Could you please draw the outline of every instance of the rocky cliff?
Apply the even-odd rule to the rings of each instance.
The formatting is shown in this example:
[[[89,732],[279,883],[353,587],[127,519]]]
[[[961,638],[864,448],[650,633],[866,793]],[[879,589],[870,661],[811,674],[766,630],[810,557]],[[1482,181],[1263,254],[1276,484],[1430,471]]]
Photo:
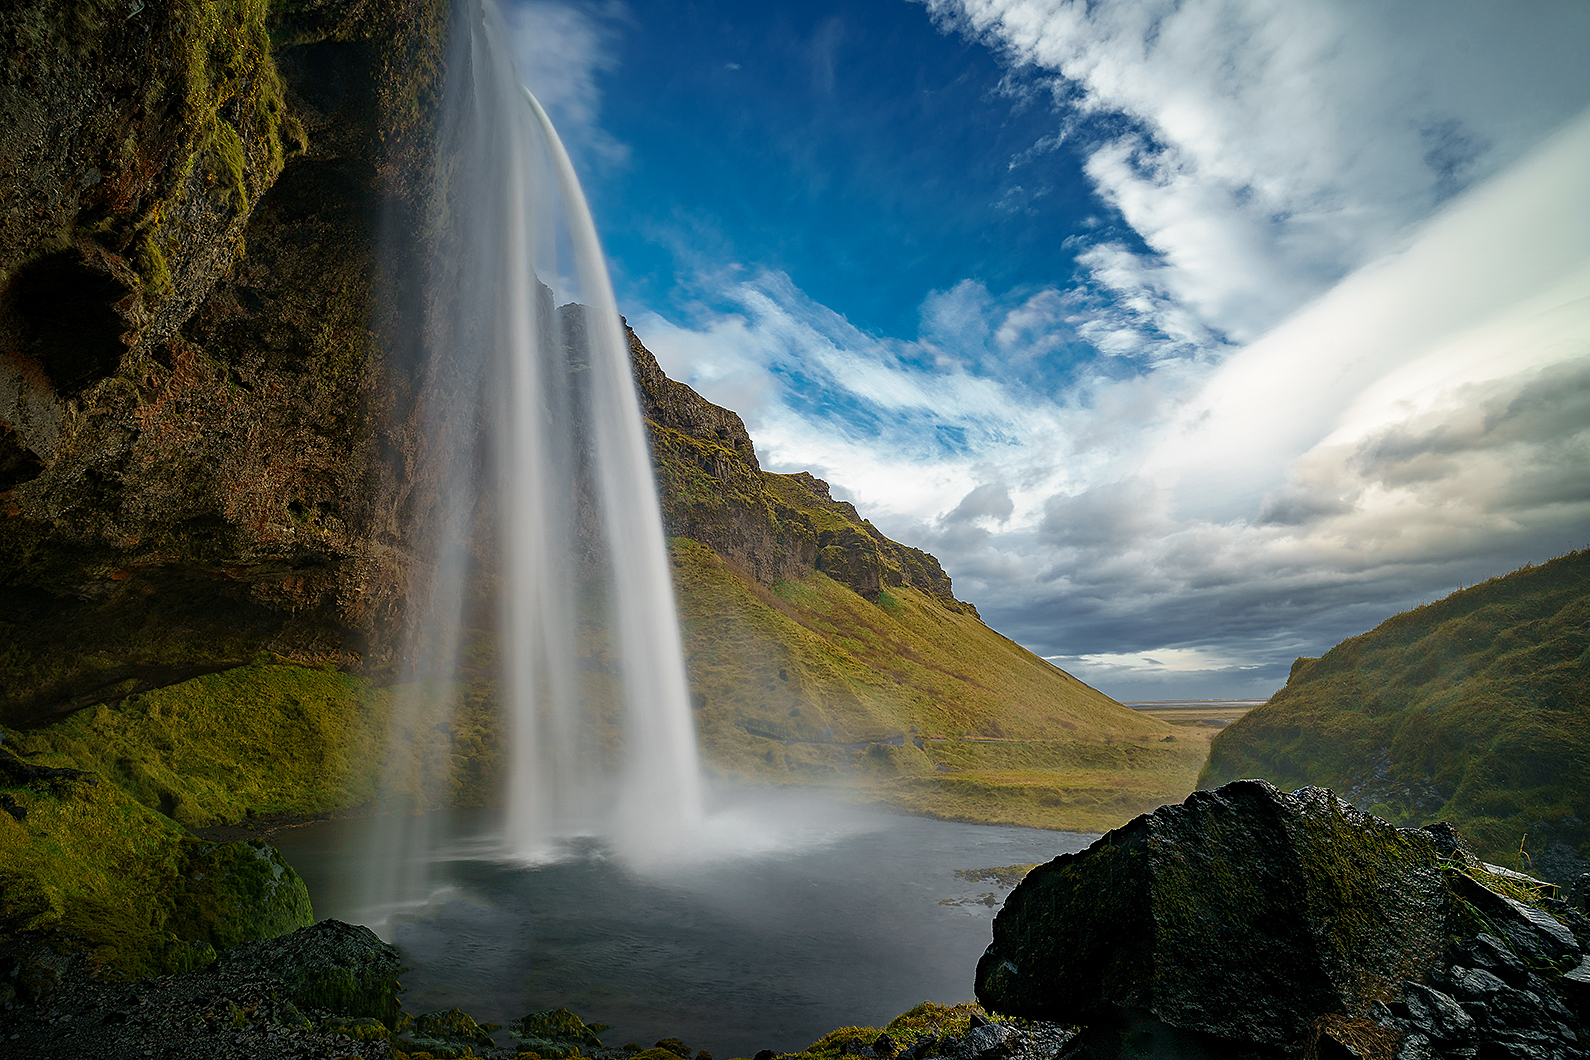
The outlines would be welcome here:
[[[290,658],[358,665],[398,620],[412,475],[414,374],[391,341],[400,300],[379,297],[373,283],[378,245],[411,243],[425,193],[421,178],[447,6],[437,0],[265,0],[54,3],[24,0],[0,11],[0,18],[0,483],[0,721],[31,726],[106,698],[245,663],[264,648]]]
[[[807,473],[780,475],[762,471],[746,428],[738,414],[710,403],[689,387],[668,378],[638,337],[629,331],[631,353],[660,478],[664,519],[670,534],[698,541],[766,586],[819,571],[874,603],[886,588],[908,586],[922,592],[952,612],[978,616],[974,605],[955,599],[950,580],[934,556],[887,539],[848,502],[832,499],[828,483]]]

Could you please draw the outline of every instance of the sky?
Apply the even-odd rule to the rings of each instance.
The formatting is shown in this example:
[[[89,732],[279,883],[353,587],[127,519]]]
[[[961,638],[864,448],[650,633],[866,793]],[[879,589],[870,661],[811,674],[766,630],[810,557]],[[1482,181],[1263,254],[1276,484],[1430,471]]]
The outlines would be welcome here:
[[[815,472],[893,539],[932,552],[989,625],[1120,700],[1266,697],[1284,683],[1290,663],[1463,586],[1590,545],[1590,62],[1590,4],[1582,0],[1365,0],[761,0],[519,0],[507,6],[524,79],[550,112],[576,163],[608,255],[621,311],[668,373],[744,417],[764,469]]]

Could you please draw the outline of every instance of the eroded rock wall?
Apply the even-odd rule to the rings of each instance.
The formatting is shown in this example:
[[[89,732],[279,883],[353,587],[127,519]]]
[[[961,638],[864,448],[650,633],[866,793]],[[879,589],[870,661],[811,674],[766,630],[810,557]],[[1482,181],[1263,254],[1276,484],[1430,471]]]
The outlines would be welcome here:
[[[435,0],[96,2],[23,1],[0,14],[0,368],[0,723],[35,725],[90,703],[247,661],[263,649],[301,660],[379,669],[390,650],[405,585],[416,444],[417,365],[391,337],[406,332],[406,277],[376,288],[376,254],[424,239],[430,134],[448,6]]]

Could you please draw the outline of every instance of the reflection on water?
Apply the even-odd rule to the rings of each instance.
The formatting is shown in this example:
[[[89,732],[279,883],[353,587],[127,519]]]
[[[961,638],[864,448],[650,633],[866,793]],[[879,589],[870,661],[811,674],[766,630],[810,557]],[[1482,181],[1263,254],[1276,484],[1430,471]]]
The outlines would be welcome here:
[[[307,881],[318,916],[383,925],[407,964],[405,1006],[412,1013],[457,1005],[482,1020],[505,1022],[537,1009],[564,1005],[589,1020],[612,1024],[603,1042],[647,1044],[669,1034],[720,1058],[799,1049],[838,1025],[877,1025],[922,1000],[953,1002],[970,998],[975,963],[988,942],[995,908],[977,901],[998,885],[958,878],[954,870],[1037,862],[1086,846],[1092,836],[950,823],[880,813],[780,792],[720,810],[669,860],[638,866],[620,861],[596,838],[573,836],[534,865],[499,859],[486,819],[451,819],[441,831],[453,837],[433,853],[434,890],[428,902],[402,911],[358,908],[366,821],[330,821],[277,833],[277,846]]]

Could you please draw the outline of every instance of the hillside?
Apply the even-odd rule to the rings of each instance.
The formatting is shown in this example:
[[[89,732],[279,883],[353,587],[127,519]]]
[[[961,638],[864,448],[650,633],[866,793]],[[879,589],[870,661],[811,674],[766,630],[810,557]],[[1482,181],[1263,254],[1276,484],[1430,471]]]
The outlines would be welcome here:
[[[1090,830],[1111,827],[1146,809],[1185,797],[1202,757],[1200,746],[1171,739],[1172,727],[1129,710],[983,625],[973,605],[955,599],[951,582],[933,556],[890,540],[810,474],[779,475],[761,470],[741,419],[665,376],[638,338],[631,334],[631,348],[657,462],[703,756],[725,776],[767,782],[842,785],[868,798],[918,812],[959,819]]]
[[[1198,785],[1207,789],[1240,777],[1262,777],[1288,789],[1304,784],[1328,785],[1359,806],[1401,825],[1446,820],[1458,827],[1488,860],[1513,865],[1522,843],[1537,872],[1562,880],[1590,867],[1590,552],[1580,551],[1499,577],[1391,618],[1370,632],[1348,639],[1318,659],[1298,659],[1283,690],[1216,737]]]

